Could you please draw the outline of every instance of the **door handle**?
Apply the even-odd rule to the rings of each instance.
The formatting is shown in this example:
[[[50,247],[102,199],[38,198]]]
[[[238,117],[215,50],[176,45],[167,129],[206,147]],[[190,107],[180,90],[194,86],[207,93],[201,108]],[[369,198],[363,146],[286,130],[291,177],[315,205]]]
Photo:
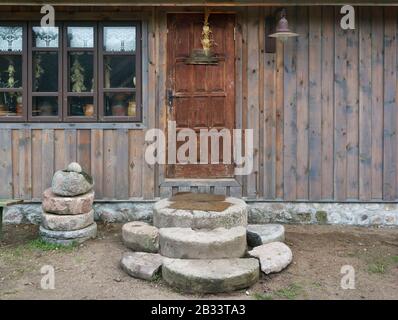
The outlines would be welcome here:
[[[172,89],[168,89],[167,92],[167,104],[169,108],[170,112],[171,112],[173,108],[173,104],[175,96]]]

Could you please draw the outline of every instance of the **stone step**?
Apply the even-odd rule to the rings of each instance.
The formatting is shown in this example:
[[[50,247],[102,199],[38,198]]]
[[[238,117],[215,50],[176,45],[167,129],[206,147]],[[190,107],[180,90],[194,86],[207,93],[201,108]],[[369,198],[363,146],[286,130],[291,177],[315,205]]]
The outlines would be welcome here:
[[[167,199],[163,199],[155,203],[153,210],[153,222],[155,227],[162,228],[170,228],[174,227],[200,229],[213,229],[222,227],[229,228],[247,225],[248,207],[246,203],[242,200],[237,198],[229,197],[224,200],[232,205],[221,212],[215,211],[186,210],[178,209],[173,209],[169,207],[173,202]]]
[[[247,240],[249,246],[254,247],[269,243],[278,241],[283,242],[285,239],[285,229],[283,225],[277,224],[253,224],[247,226]]]
[[[194,293],[211,293],[228,292],[249,287],[258,281],[259,277],[259,261],[251,258],[247,259],[228,259],[206,260],[169,259],[165,257],[162,268],[162,274],[163,278],[168,284],[185,292]]]
[[[230,229],[220,228],[209,230],[193,230],[190,228],[165,228],[159,229],[159,243],[161,255],[171,258],[186,259],[211,259],[238,258],[244,256],[246,252],[246,227],[235,227]]]

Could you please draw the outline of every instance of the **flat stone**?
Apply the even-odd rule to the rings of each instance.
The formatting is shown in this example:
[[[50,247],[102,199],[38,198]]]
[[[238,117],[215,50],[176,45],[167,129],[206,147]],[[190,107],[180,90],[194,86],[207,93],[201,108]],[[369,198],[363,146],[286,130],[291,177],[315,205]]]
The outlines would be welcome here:
[[[248,252],[249,256],[259,259],[262,271],[266,274],[272,273],[279,272],[285,268],[291,263],[292,259],[292,252],[289,247],[285,244],[281,242],[274,242],[266,244],[256,247],[252,250]]]
[[[258,281],[259,277],[259,262],[255,259],[221,259],[211,260],[171,259],[165,258],[162,268],[162,274],[163,278],[168,284],[185,292],[194,293],[211,293],[228,292],[249,287]]]
[[[69,197],[84,194],[92,190],[94,185],[91,177],[84,173],[71,172],[62,170],[55,172],[52,181],[52,192],[57,195]]]
[[[265,224],[261,225],[247,225],[247,237],[248,245],[252,247],[260,246],[260,245],[272,242],[278,241],[283,242],[285,238],[285,230],[283,225],[277,224]]]
[[[243,200],[230,197],[224,200],[233,204],[222,212],[212,211],[184,210],[168,208],[173,203],[166,198],[155,203],[153,210],[153,221],[155,226],[159,228],[171,228],[173,227],[199,229],[214,229],[222,227],[229,228],[247,225],[247,220],[248,206]]]
[[[209,230],[193,230],[190,228],[165,228],[159,229],[159,233],[160,253],[164,256],[171,258],[188,259],[209,259],[238,258],[244,256],[246,252],[246,227],[235,227],[230,229],[220,228]]]
[[[161,255],[157,254],[141,252],[128,252],[124,253],[120,263],[121,267],[126,273],[135,278],[147,280],[153,280],[158,272],[159,272],[163,262],[163,258]]]
[[[43,212],[42,215],[42,225],[45,229],[59,231],[69,231],[83,229],[94,223],[94,212],[93,210],[87,213],[72,215],[60,215],[47,213]]]
[[[97,224],[93,222],[93,224],[83,229],[71,231],[57,231],[49,230],[40,225],[39,232],[40,236],[44,241],[52,243],[67,245],[74,243],[81,243],[89,239],[95,238],[97,233]]]
[[[135,221],[124,224],[122,228],[122,235],[123,241],[126,246],[134,251],[157,253],[159,249],[159,233],[157,228],[148,224],[144,222]]]
[[[92,210],[95,193],[92,191],[82,195],[71,197],[62,197],[55,195],[52,191],[50,187],[49,189],[45,190],[43,194],[42,207],[45,212],[57,214],[62,215],[76,215],[86,213],[88,213]]]

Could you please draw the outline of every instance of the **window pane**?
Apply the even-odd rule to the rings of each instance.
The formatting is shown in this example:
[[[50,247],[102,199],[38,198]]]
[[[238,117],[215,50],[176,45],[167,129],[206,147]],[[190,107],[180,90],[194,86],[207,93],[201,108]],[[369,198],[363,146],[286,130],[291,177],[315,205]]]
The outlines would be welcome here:
[[[93,97],[69,97],[68,102],[68,116],[80,116],[93,117],[94,115],[94,108]]]
[[[58,52],[33,52],[32,66],[33,86],[33,92],[58,92]]]
[[[43,116],[57,116],[58,114],[58,97],[32,97],[32,114],[34,117]]]
[[[93,48],[94,46],[94,28],[92,27],[67,27],[68,43],[68,47],[75,48]]]
[[[33,27],[33,47],[42,48],[58,48],[59,42],[59,32],[58,27]]]
[[[122,116],[128,116],[135,117],[137,112],[136,108],[135,93],[105,93],[104,97],[105,103],[105,113],[104,111],[105,116],[115,116],[113,117]]]
[[[93,74],[93,68],[94,62],[93,53],[89,52],[74,52],[69,54],[69,83],[68,92],[93,92],[94,79]]]
[[[136,74],[135,65],[135,56],[106,56],[104,60],[104,82],[105,88],[135,88],[135,78]]]
[[[0,94],[0,117],[13,116],[21,116],[23,111],[23,108],[22,93],[18,92],[3,92],[1,93]]]
[[[22,88],[22,56],[18,55],[8,56],[2,55],[0,58],[0,88]]]
[[[131,26],[127,26],[125,27],[104,27],[104,51],[116,51],[120,52],[127,51],[136,51],[136,28]]]
[[[23,43],[23,28],[19,26],[0,26],[0,51],[15,51],[17,52],[22,51]]]

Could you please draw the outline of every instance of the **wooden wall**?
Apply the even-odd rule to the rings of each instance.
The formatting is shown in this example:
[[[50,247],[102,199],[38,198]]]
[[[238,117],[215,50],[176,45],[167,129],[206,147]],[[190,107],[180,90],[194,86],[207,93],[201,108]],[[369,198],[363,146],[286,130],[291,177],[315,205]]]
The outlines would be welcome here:
[[[398,126],[397,87],[398,13],[395,7],[356,8],[356,29],[352,31],[341,31],[339,8],[327,7],[288,7],[288,22],[301,36],[284,44],[278,43],[276,53],[265,53],[265,16],[272,12],[273,8],[237,8],[237,89],[237,110],[241,111],[238,126],[255,129],[254,171],[250,176],[236,178],[242,187],[244,197],[263,200],[306,201],[393,201],[398,199]],[[53,171],[64,167],[68,162],[77,160],[95,177],[97,199],[152,199],[160,194],[160,182],[164,177],[164,169],[147,166],[143,159],[145,130],[109,129],[4,129],[0,123],[0,198],[39,199],[42,191],[49,186]],[[148,27],[149,64],[144,66],[148,79],[148,108],[145,121],[147,128],[165,125],[165,59],[166,37],[164,8],[153,10]],[[180,190],[189,190],[186,185]]]
[[[256,172],[246,180],[246,195],[253,198],[293,200],[372,201],[392,201],[398,199],[398,162],[397,51],[398,14],[396,8],[388,7],[356,8],[356,30],[345,31],[340,28],[340,8],[326,7],[301,7],[288,9],[288,22],[301,35],[296,39],[291,39],[284,45],[278,44],[276,54],[266,53],[261,43],[264,36],[264,17],[271,9],[248,9],[246,38],[247,42],[247,87],[244,95],[247,99],[247,126],[256,128],[258,135],[255,144],[259,152],[255,154]]]

